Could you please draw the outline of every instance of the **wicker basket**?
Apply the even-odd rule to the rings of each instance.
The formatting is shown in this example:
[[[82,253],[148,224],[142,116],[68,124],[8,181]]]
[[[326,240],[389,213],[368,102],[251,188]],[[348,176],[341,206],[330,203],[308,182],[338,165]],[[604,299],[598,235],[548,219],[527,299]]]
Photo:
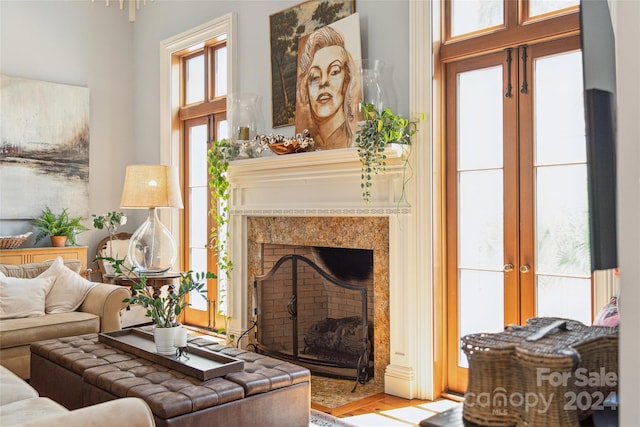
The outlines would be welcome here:
[[[463,408],[464,419],[482,426],[515,426],[541,427],[557,426],[566,427],[579,426],[579,421],[590,415],[590,408],[581,407],[576,410],[566,410],[568,399],[575,393],[585,392],[592,396],[595,391],[603,392],[605,396],[616,387],[585,387],[581,383],[579,388],[576,383],[576,368],[582,368],[586,373],[599,372],[601,368],[617,375],[617,328],[597,327],[588,327],[577,321],[554,318],[533,318],[523,327],[511,327],[501,333],[489,334],[472,334],[462,338],[462,348],[469,361],[469,380]],[[540,377],[541,372],[556,376],[564,376],[568,379],[558,384]],[[536,340],[531,340],[535,335],[539,335]]]
[[[593,405],[601,405],[604,398],[617,390],[618,366],[618,328],[592,326],[579,328],[568,328],[560,333],[550,335],[540,342],[525,343],[516,348],[516,357],[522,370],[524,390],[533,391],[547,399],[552,398],[547,411],[530,410],[520,413],[526,426],[579,426],[581,421],[591,415]],[[599,379],[604,380],[613,373],[615,380],[599,383]],[[594,382],[587,380],[590,375],[595,375]]]
[[[0,249],[13,249],[17,248],[23,244],[33,232],[28,232],[21,235],[16,236],[12,236],[0,237]]]

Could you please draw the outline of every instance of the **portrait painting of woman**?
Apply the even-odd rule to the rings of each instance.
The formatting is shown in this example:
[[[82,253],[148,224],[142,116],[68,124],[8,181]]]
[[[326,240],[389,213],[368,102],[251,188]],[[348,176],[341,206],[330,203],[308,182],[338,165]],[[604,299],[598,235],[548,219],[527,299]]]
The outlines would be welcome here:
[[[315,147],[322,149],[346,148],[352,144],[358,121],[358,106],[362,98],[360,83],[360,69],[355,65],[360,62],[359,31],[358,38],[357,60],[355,60],[346,45],[344,35],[332,25],[323,27],[300,39],[299,45],[296,114],[296,133],[308,128],[315,141]]]

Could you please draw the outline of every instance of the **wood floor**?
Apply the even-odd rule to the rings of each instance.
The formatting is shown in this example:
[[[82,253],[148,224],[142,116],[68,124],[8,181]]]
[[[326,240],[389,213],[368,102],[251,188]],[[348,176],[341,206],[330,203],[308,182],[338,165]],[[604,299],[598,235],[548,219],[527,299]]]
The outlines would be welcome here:
[[[379,393],[332,409],[322,407],[312,403],[313,408],[333,415],[356,426],[369,427],[377,426],[384,427],[399,427],[418,426],[420,421],[461,403],[452,400],[444,399],[433,401],[413,399],[409,400],[383,393]]]
[[[409,400],[379,392],[367,396],[336,407],[323,406],[312,402],[312,408],[330,414],[358,427],[403,427],[418,426],[420,421],[459,404],[461,400],[453,396],[448,399],[440,399],[436,401],[421,400],[415,399]],[[332,389],[333,393],[345,393],[353,387],[353,381],[348,381],[344,384],[340,384],[343,380],[335,380],[334,384],[324,385]],[[359,386],[358,391],[366,393],[366,386]],[[219,340],[218,336],[211,339]],[[314,382],[312,377],[312,389]]]

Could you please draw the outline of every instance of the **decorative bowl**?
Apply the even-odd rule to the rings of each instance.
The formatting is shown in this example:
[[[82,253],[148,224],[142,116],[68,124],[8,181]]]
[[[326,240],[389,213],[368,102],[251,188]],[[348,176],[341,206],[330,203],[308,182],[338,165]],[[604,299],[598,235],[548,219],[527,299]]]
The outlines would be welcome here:
[[[306,151],[306,148],[302,148],[297,141],[293,141],[286,145],[282,142],[272,143],[268,144],[270,150],[276,154],[281,155],[302,152]]]
[[[27,239],[33,232],[28,232],[22,235],[12,236],[0,236],[0,249],[14,249],[20,247]]]

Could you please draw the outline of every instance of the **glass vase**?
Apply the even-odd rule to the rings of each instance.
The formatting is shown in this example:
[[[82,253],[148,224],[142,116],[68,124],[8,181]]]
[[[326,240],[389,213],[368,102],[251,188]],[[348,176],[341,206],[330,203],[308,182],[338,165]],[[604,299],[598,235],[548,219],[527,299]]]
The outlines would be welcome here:
[[[263,126],[262,113],[260,107],[262,96],[251,93],[235,93],[229,94],[230,102],[230,109],[229,113],[230,125],[230,138],[234,141],[246,141],[255,139],[255,136],[262,130]]]
[[[361,74],[362,94],[364,103],[372,104],[377,111],[383,110],[384,94],[382,80],[382,71],[384,64],[382,61],[376,60],[371,60],[363,59],[362,62]],[[366,119],[361,114],[361,119]]]

